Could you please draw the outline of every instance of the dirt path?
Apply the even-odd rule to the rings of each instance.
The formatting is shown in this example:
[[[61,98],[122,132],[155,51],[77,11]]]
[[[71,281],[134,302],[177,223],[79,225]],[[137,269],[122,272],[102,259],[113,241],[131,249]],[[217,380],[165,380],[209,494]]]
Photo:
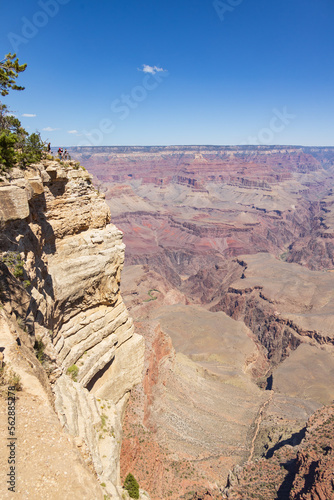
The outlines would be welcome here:
[[[255,421],[255,430],[254,435],[252,439],[249,458],[248,459],[247,463],[251,462],[253,458],[255,443],[259,430],[260,425],[262,421],[262,416],[264,411],[267,406],[271,401],[274,395],[274,391],[271,391],[271,393],[268,399],[261,406]]]

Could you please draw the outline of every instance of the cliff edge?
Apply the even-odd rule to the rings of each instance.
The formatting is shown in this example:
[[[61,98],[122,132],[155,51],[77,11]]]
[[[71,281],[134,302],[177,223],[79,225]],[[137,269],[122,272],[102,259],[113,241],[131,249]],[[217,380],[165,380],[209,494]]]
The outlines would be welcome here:
[[[92,185],[90,175],[77,163],[46,160],[25,170],[14,169],[0,180],[0,324],[0,349],[3,359],[1,370],[1,429],[7,428],[8,388],[15,384],[19,391],[15,393],[16,434],[15,491],[17,498],[123,498],[128,497],[120,485],[119,458],[122,435],[122,416],[131,388],[141,380],[144,351],[143,337],[136,334],[120,293],[120,275],[124,260],[124,246],[121,232],[110,221],[110,213],[103,196]],[[9,467],[5,441],[7,436],[3,435],[0,467],[5,476]],[[0,498],[12,498],[13,492],[2,482]]]

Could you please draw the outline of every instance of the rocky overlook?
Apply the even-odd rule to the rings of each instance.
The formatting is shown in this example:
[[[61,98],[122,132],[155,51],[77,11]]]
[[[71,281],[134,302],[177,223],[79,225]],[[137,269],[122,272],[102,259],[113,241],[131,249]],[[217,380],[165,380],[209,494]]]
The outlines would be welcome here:
[[[18,476],[17,487],[18,498],[102,498],[126,498],[127,494],[121,487],[119,458],[122,435],[122,417],[130,391],[142,378],[144,346],[142,337],[136,333],[120,293],[120,275],[124,260],[124,246],[121,232],[110,221],[110,213],[103,196],[93,187],[90,176],[78,163],[46,160],[23,171],[16,168],[2,177],[0,185],[1,251],[0,319],[1,323],[0,344],[3,355],[1,406],[1,426],[5,429],[6,385],[18,379],[23,389],[18,392],[16,405],[17,419]],[[7,467],[7,455],[2,448],[0,468],[5,476]],[[1,498],[13,498],[8,490],[1,491]]]

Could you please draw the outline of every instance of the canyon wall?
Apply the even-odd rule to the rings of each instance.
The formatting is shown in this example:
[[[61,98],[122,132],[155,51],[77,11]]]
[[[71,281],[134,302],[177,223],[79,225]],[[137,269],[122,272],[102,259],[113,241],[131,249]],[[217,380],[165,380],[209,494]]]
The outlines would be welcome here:
[[[0,318],[1,322],[0,345],[4,357],[3,388],[15,373],[21,378],[22,391],[17,393],[18,434],[23,440],[27,460],[20,462],[17,490],[21,498],[104,498],[121,498],[128,495],[121,488],[119,458],[122,436],[122,418],[129,394],[134,385],[140,382],[142,376],[144,345],[142,337],[134,332],[133,323],[120,295],[120,277],[124,259],[123,235],[110,221],[110,212],[101,194],[92,185],[90,175],[75,162],[44,161],[24,171],[15,169],[2,177],[0,186],[1,250]],[[30,414],[26,429],[22,429],[21,413]],[[59,463],[62,455],[66,455],[67,471],[63,472]],[[32,442],[38,427],[41,447]],[[1,498],[11,498],[9,491],[3,491]],[[1,468],[6,466],[4,452]],[[54,448],[47,441],[53,438]],[[6,405],[2,396],[0,405]],[[38,497],[38,490],[44,493]],[[37,491],[34,477],[38,483]]]
[[[72,147],[71,154],[82,162],[94,176],[94,181],[105,194],[116,224],[124,232],[127,249],[127,264],[147,264],[178,286],[176,274],[191,275],[203,268],[203,260],[207,260],[206,266],[218,256],[225,258],[251,253],[268,252],[290,262],[297,262],[313,270],[334,269],[333,208],[334,148],[313,148],[293,146],[168,146],[162,147]]]
[[[146,344],[144,381],[132,394],[126,414],[125,438],[121,458],[122,477],[132,470],[153,498],[187,499],[222,498],[223,492],[233,497],[233,484],[241,483],[240,494],[243,499],[242,469],[257,468],[251,480],[265,491],[261,498],[288,498],[292,485],[290,455],[294,461],[299,445],[302,449],[306,423],[315,410],[333,399],[333,261],[334,148],[251,146],[172,146],[168,147],[117,147],[73,148],[71,153],[89,169],[112,211],[115,223],[124,231],[127,248],[126,265],[122,280],[122,294],[135,320],[136,330],[143,334]],[[287,458],[278,462],[275,488],[255,464],[260,460],[262,469],[269,470],[271,457],[282,452]],[[254,487],[251,498],[259,498]]]

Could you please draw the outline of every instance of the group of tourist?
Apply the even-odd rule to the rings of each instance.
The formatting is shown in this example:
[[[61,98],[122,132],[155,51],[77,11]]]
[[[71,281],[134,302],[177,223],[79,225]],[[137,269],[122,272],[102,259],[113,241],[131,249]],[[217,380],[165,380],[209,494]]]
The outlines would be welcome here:
[[[66,159],[64,160],[68,159],[68,153],[66,149],[65,150],[62,148],[58,148],[58,157],[61,159]]]
[[[66,148],[64,151],[64,149],[59,147],[57,152],[59,159],[63,159],[68,160],[66,159],[71,159]],[[47,146],[47,150],[48,154],[53,154],[52,150],[51,149],[51,143],[49,142]]]

